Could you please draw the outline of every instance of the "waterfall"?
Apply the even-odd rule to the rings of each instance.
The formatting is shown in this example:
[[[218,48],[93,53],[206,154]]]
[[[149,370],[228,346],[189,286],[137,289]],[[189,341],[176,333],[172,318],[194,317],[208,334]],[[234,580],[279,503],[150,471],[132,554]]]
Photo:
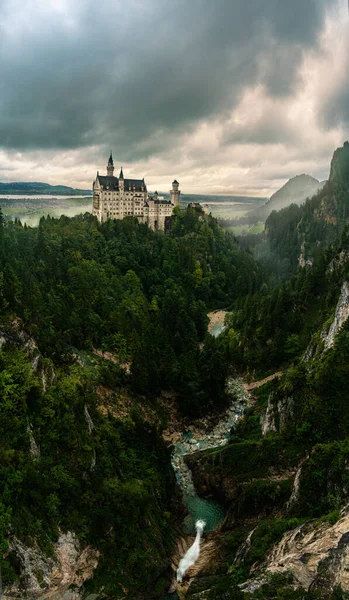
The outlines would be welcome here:
[[[235,559],[234,560],[234,564],[242,562],[250,549],[251,545],[252,536],[256,529],[256,527],[252,530],[251,530],[244,542],[240,545],[236,553]]]
[[[216,425],[212,429],[209,419],[202,419],[201,426],[197,428],[193,435],[190,431],[183,432],[181,436],[174,444],[171,460],[177,481],[182,491],[184,503],[188,510],[188,515],[183,523],[185,533],[192,532],[195,522],[196,536],[194,542],[180,561],[176,573],[176,579],[178,583],[182,582],[184,576],[190,567],[194,565],[200,556],[200,543],[204,528],[208,531],[218,528],[224,517],[224,509],[213,500],[201,498],[197,496],[190,469],[185,461],[185,456],[207,449],[221,447],[228,443],[231,430],[244,413],[245,409],[249,404],[250,398],[242,380],[229,378],[227,382],[227,389],[232,397],[232,402],[225,413]],[[175,556],[174,564],[177,564],[177,556]]]
[[[92,432],[95,428],[95,426],[90,415],[86,403],[84,406],[84,413],[86,422],[87,422],[89,434],[91,435]]]
[[[30,423],[28,421],[27,426],[27,432],[29,436],[30,448],[30,454],[35,458],[39,458],[40,456],[40,449],[34,437],[32,427]],[[1,600],[1,594],[0,596],[0,600]]]
[[[199,557],[200,553],[200,542],[203,531],[206,524],[204,520],[198,520],[195,524],[196,531],[197,531],[195,540],[191,547],[187,551],[184,557],[180,561],[177,571],[177,582],[182,582],[184,576],[187,570],[192,566],[193,566]]]
[[[290,510],[297,501],[298,501],[300,488],[300,481],[302,469],[302,467],[304,460],[302,460],[298,469],[295,476],[292,492],[290,497],[286,505],[287,510]]]

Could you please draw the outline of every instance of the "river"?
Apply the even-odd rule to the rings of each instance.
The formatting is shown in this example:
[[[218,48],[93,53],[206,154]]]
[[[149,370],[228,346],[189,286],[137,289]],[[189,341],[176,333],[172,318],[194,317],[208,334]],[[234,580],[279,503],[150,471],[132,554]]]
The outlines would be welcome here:
[[[206,523],[205,532],[215,530],[222,522],[225,515],[223,507],[214,500],[201,498],[197,495],[192,478],[192,474],[185,461],[185,456],[191,454],[211,448],[223,446],[228,443],[232,429],[244,412],[249,402],[250,397],[244,386],[244,382],[240,379],[229,378],[227,382],[227,390],[232,398],[230,406],[216,425],[202,430],[195,429],[195,434],[190,430],[184,432],[174,446],[171,461],[177,480],[182,492],[183,500],[188,512],[182,526],[183,533],[188,535],[194,533],[196,520],[203,519]],[[210,320],[208,330],[216,338],[225,328],[226,311],[220,310],[208,314]],[[177,600],[179,596],[175,593],[165,596],[166,600]]]
[[[214,530],[221,524],[225,516],[225,512],[222,506],[212,499],[205,499],[198,496],[193,483],[191,471],[186,464],[184,459],[186,455],[212,448],[223,446],[228,443],[232,429],[236,423],[240,419],[249,403],[250,397],[245,387],[242,379],[232,379],[227,380],[227,388],[233,399],[225,414],[213,428],[201,432],[195,431],[195,437],[190,430],[183,433],[181,437],[174,445],[171,461],[179,485],[183,495],[183,502],[187,509],[188,513],[182,524],[182,530],[184,535],[194,534],[195,530],[195,524],[197,520],[202,519],[206,522],[205,532]],[[165,600],[178,600],[179,597],[172,583],[171,592],[165,596]]]
[[[191,454],[206,449],[222,446],[228,443],[231,430],[243,413],[249,401],[249,395],[240,379],[229,379],[227,383],[228,390],[234,399],[225,414],[214,428],[194,437],[190,430],[183,433],[179,441],[175,442],[172,457],[172,465],[175,472],[177,481],[181,488],[183,495],[183,499],[189,513],[183,524],[183,530],[187,533],[193,533],[195,521],[200,518],[206,521],[206,532],[215,529],[221,523],[224,517],[224,511],[222,507],[212,500],[203,499],[197,496],[193,483],[191,473],[184,460],[185,455]]]

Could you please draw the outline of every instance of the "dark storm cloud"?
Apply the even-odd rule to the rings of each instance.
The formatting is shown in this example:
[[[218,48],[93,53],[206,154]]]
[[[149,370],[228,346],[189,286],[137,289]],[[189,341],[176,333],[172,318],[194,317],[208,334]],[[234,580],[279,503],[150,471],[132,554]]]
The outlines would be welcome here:
[[[97,4],[91,0],[76,0],[68,10],[65,0],[23,1],[17,7],[15,0],[3,0],[0,7],[0,146],[10,149],[75,148],[104,143],[122,153],[125,159],[143,157],[166,147],[177,132],[189,131],[200,120],[227,113],[237,104],[244,87],[260,83],[266,85],[271,96],[289,95],[299,83],[298,70],[303,51],[316,45],[326,11],[336,0],[294,0],[287,2],[276,0],[171,0],[132,0],[127,3],[105,0]]]
[[[284,105],[276,106],[273,104],[265,107],[257,119],[252,113],[248,122],[241,124],[234,123],[226,126],[222,138],[222,143],[226,145],[237,144],[295,144],[299,136],[296,124],[290,121],[287,116],[287,112]]]
[[[329,96],[324,103],[322,110],[322,123],[325,128],[333,126],[339,126],[343,124],[348,128],[349,126],[349,86],[346,78]],[[348,69],[346,69],[346,73],[348,73]]]

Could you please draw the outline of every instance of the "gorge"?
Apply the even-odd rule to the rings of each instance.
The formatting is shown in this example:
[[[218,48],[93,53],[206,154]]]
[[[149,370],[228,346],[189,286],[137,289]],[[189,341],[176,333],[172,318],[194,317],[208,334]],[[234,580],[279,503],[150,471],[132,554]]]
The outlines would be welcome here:
[[[176,211],[167,233],[155,232],[132,218],[100,224],[90,215],[42,219],[36,229],[0,219],[0,412],[0,535],[4,597],[33,598],[68,593],[82,599],[94,594],[111,599],[144,600],[163,598],[169,591],[189,600],[344,598],[349,590],[346,574],[347,556],[348,441],[349,423],[347,382],[349,358],[348,327],[348,187],[349,157],[347,144],[334,155],[329,181],[313,199],[269,215],[264,233],[248,248],[248,235],[241,244],[198,206]],[[178,565],[194,542],[195,522],[206,520],[197,561],[186,571],[180,586],[176,580]]]

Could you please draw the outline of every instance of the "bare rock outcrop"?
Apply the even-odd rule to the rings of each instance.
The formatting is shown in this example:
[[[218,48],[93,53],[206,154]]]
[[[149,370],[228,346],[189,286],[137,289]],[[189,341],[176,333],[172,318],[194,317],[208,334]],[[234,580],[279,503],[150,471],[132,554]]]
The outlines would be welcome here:
[[[68,598],[81,598],[79,589],[85,581],[91,578],[94,570],[97,566],[99,554],[97,550],[89,547],[82,549],[73,532],[61,533],[57,542],[54,546],[54,557],[46,557],[37,546],[31,547],[26,546],[23,542],[14,536],[9,541],[9,550],[15,558],[20,575],[19,582],[4,590],[3,600],[11,600],[16,597],[28,597],[32,599],[47,597],[63,597],[71,586],[76,586],[76,591]]]
[[[266,412],[260,419],[261,428],[263,436],[272,431],[273,432],[280,431],[293,416],[294,409],[292,397],[286,397],[275,402],[273,392],[269,396]]]
[[[349,315],[349,282],[344,280],[341,290],[340,296],[336,307],[334,319],[331,324],[328,330],[323,331],[321,337],[324,343],[324,346],[326,350],[330,348],[334,345],[336,335],[339,331],[347,319]]]
[[[340,585],[344,591],[349,592],[349,511],[347,508],[334,526],[327,523],[304,524],[285,534],[280,542],[275,546],[267,559],[262,572],[268,574],[292,572],[295,583],[307,590],[311,589],[318,590],[324,595]]]

